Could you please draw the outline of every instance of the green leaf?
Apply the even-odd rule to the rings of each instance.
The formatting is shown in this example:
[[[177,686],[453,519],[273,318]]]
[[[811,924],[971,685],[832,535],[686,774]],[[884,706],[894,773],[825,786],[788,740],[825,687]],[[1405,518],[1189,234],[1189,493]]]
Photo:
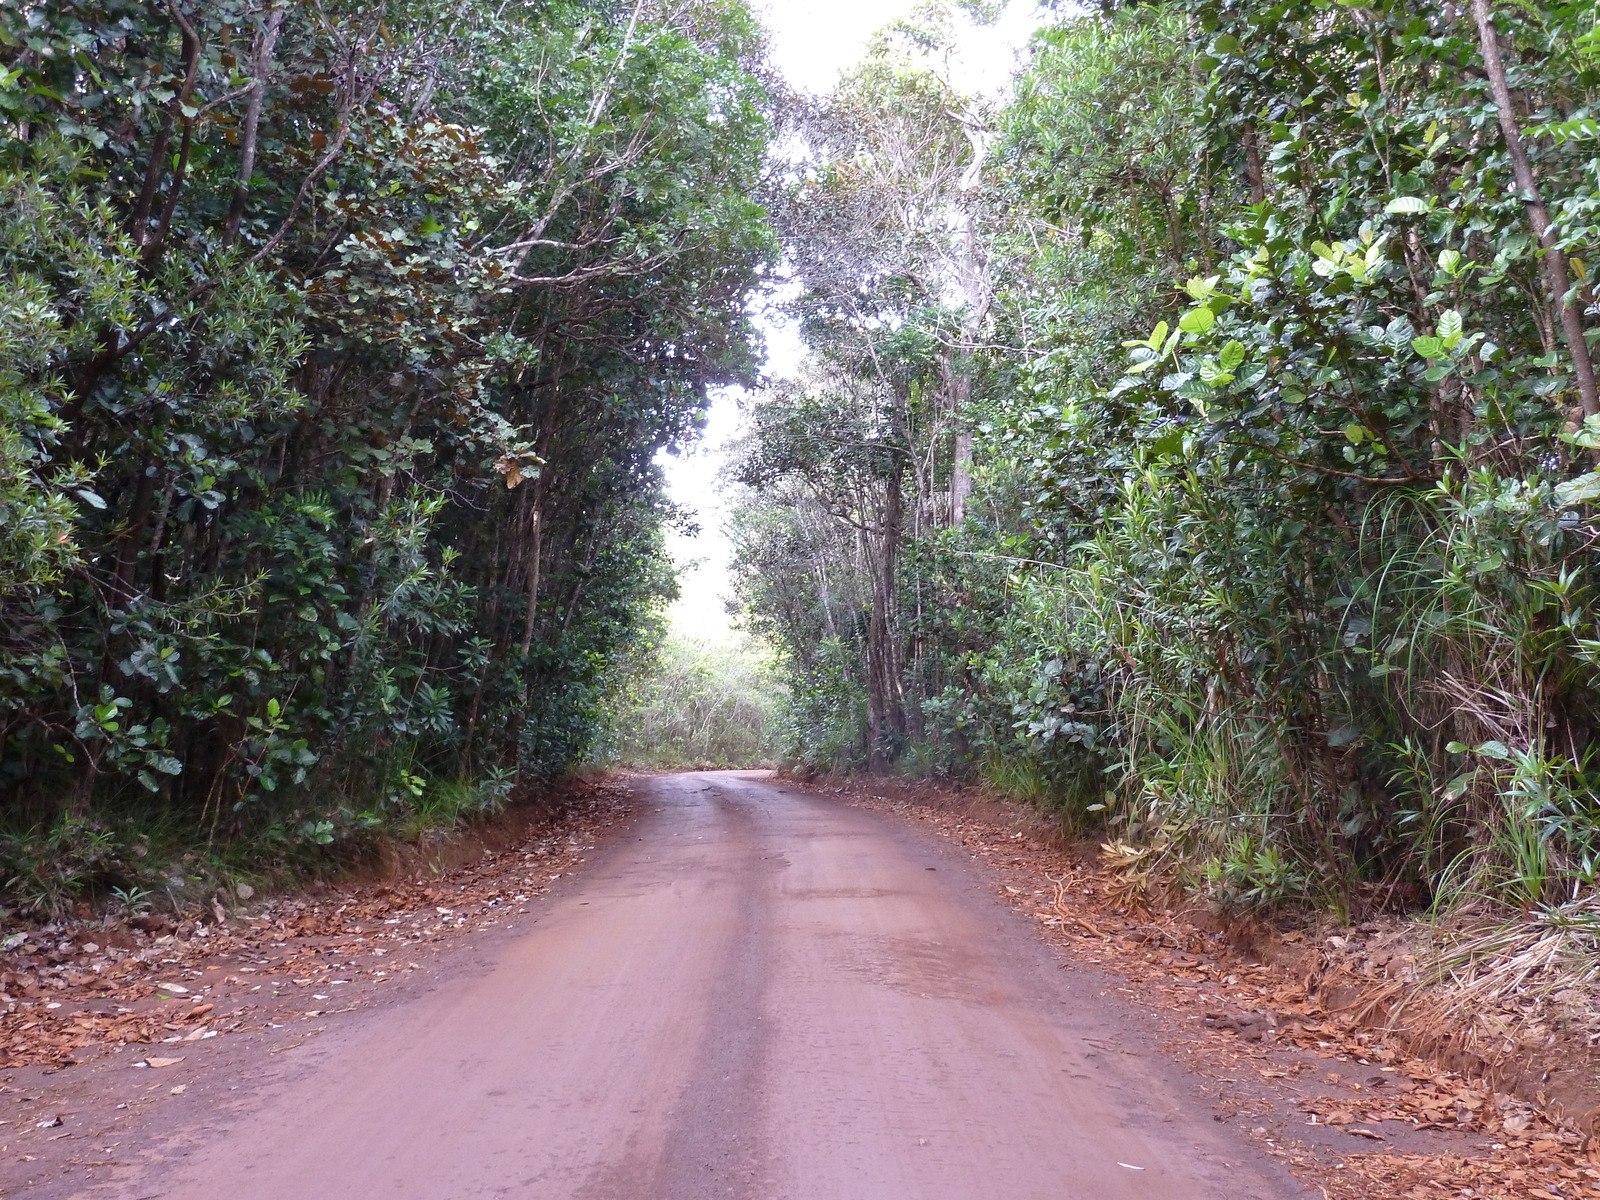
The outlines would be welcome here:
[[[1385,207],[1385,212],[1391,214],[1422,214],[1432,211],[1432,206],[1430,202],[1419,197],[1409,196],[1401,196],[1390,200]]]
[[[1151,451],[1156,457],[1164,459],[1181,457],[1183,449],[1183,434],[1181,429],[1172,429],[1164,433],[1151,444]]]
[[[1191,310],[1183,315],[1179,323],[1179,328],[1184,332],[1199,335],[1209,332],[1215,323],[1215,315],[1210,308],[1202,307]]]
[[[1569,507],[1600,499],[1600,472],[1589,472],[1574,479],[1561,483],[1554,488],[1554,500],[1558,506]]]
[[[1414,338],[1411,343],[1414,350],[1418,355],[1428,359],[1441,359],[1447,357],[1447,351],[1443,341],[1437,337],[1426,336]]]
[[[1151,348],[1159,351],[1167,337],[1169,329],[1168,323],[1164,320],[1159,322],[1146,344]]]
[[[270,719],[277,720],[281,713],[281,706],[278,698],[270,698],[267,703],[266,709]]]
[[[1350,442],[1358,444],[1370,438],[1370,431],[1358,423],[1350,423],[1344,427],[1343,432]]]
[[[1447,311],[1440,316],[1437,327],[1438,336],[1443,339],[1447,347],[1453,347],[1461,338],[1463,331],[1463,320],[1459,312],[1453,309]]]
[[[1600,414],[1587,416],[1581,427],[1574,431],[1560,433],[1561,440],[1590,449],[1600,448]]]
[[[1489,740],[1476,747],[1475,752],[1480,755],[1502,761],[1511,759],[1512,755],[1510,750],[1503,742],[1496,740]]]
[[[1243,344],[1236,340],[1232,340],[1225,345],[1219,355],[1219,364],[1225,371],[1234,371],[1244,360],[1246,356],[1246,350]]]

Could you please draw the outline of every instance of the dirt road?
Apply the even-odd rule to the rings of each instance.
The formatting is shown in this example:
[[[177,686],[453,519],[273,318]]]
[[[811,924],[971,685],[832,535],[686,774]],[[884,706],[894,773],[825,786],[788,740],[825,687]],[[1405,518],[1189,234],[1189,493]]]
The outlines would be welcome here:
[[[548,1200],[1064,1200],[1288,1198],[1307,1194],[1272,1161],[1217,1123],[1189,1081],[1165,1064],[1140,1014],[1093,976],[1062,968],[956,850],[891,818],[798,792],[759,775],[704,772],[647,779],[642,815],[528,928],[508,937],[433,991],[375,1010],[305,1049],[302,1064],[176,1140],[164,1156],[114,1185],[121,1195],[179,1200],[445,1200],[489,1195]]]

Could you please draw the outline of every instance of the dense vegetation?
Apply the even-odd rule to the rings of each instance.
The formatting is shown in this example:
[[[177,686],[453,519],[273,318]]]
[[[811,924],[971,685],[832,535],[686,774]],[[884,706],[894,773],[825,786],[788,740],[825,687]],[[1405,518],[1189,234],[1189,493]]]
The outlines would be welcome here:
[[[888,32],[831,96],[779,110],[742,0],[620,4],[605,0],[62,2],[0,8],[0,875],[8,903],[45,914],[107,889],[208,884],[198,845],[246,870],[485,809],[596,754],[644,765],[762,760],[773,721],[766,668],[660,636],[668,504],[654,456],[693,437],[710,386],[753,379],[749,300],[782,249],[810,356],[803,376],[755,395],[735,527],[748,625],[781,651],[791,756],[818,766],[980,779],[1103,834],[1133,880],[1205,887],[1225,905],[1314,897],[1354,910],[1483,897],[1528,910],[1588,904],[1600,869],[1600,642],[1593,506],[1600,498],[1594,244],[1600,241],[1600,24],[1590,3],[1417,5],[1178,0],[1055,13],[1002,106],[961,92],[947,66],[976,5],[934,1]]]
[[[773,765],[778,756],[777,735],[782,685],[764,648],[747,641],[709,641],[668,630],[655,640],[642,641],[626,671],[628,679],[615,702],[604,760],[619,766],[645,770],[670,769],[748,768]]]
[[[1592,359],[1600,309],[1590,285],[1600,234],[1600,34],[1593,2],[1508,5],[1170,0],[1059,17],[1038,33],[1010,100],[997,110],[957,91],[942,69],[956,19],[936,7],[881,40],[872,57],[806,117],[808,155],[781,214],[811,356],[805,377],[756,401],[738,526],[748,611],[789,660],[795,756],[835,769],[878,768],[982,779],[1101,830],[1136,881],[1181,881],[1238,906],[1314,896],[1353,909],[1485,897],[1523,909],[1587,902],[1600,871],[1600,565],[1595,554],[1600,416]]]
[[[774,253],[761,192],[771,103],[760,65],[760,32],[739,0],[355,2],[351,0],[55,0],[0,8],[0,709],[0,878],[12,901],[43,913],[112,885],[190,887],[203,864],[167,855],[198,840],[235,848],[243,870],[427,811],[483,809],[585,757],[600,734],[616,671],[673,585],[660,541],[670,519],[653,455],[693,435],[708,386],[747,379],[753,370],[746,300]]]

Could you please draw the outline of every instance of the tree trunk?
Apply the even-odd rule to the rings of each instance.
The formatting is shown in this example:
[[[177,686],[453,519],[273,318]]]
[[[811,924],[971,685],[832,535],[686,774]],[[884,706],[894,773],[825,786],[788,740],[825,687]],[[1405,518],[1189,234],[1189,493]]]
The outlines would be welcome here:
[[[267,80],[276,46],[286,15],[286,10],[278,9],[269,13],[258,44],[253,69],[253,83],[240,133],[240,162],[234,194],[225,221],[223,244],[230,247],[237,237],[248,197],[255,166],[259,123],[264,101]]]
[[[1241,143],[1245,152],[1246,177],[1252,204],[1263,204],[1266,199],[1266,191],[1263,165],[1259,150],[1256,131],[1253,123],[1246,122],[1241,135]]]
[[[1561,330],[1568,349],[1584,417],[1600,414],[1600,394],[1597,389],[1592,359],[1585,340],[1581,315],[1576,306],[1568,302],[1570,279],[1566,257],[1560,247],[1539,191],[1538,180],[1527,157],[1488,0],[1473,0],[1472,8],[1477,27],[1483,59],[1497,109],[1500,127],[1512,165],[1515,181],[1523,199],[1529,227],[1543,249],[1542,258],[1551,299],[1558,312]]]
[[[899,686],[898,648],[896,642],[897,561],[904,507],[900,471],[895,470],[886,484],[883,518],[879,526],[877,552],[872,567],[872,603],[867,630],[868,736],[869,769],[882,770],[897,756],[907,726]]]
[[[527,596],[527,607],[519,652],[524,657],[528,654],[533,637],[538,609],[538,596],[541,583],[542,544],[543,524],[541,511],[536,506],[531,513],[528,554],[529,558]]]
[[[962,412],[971,399],[971,378],[978,338],[992,300],[992,288],[987,261],[975,214],[969,210],[966,215],[957,267],[964,307],[955,359],[951,366],[947,403],[955,425],[950,486],[950,522],[958,526],[964,521],[967,501],[972,491],[972,438],[970,430],[964,426]]]

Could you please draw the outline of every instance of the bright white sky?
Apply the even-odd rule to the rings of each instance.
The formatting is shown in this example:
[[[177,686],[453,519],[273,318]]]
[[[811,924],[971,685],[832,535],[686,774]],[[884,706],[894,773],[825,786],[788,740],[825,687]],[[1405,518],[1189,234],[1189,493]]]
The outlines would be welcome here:
[[[679,567],[681,596],[670,612],[673,628],[686,635],[718,643],[737,639],[726,607],[732,592],[729,568],[731,546],[723,527],[727,518],[717,478],[728,460],[727,447],[740,428],[739,392],[732,389],[714,398],[704,438],[690,455],[661,457],[671,498],[697,512],[700,530],[696,537],[669,534],[669,547]],[[843,71],[861,58],[873,33],[912,12],[918,0],[756,0],[757,8],[771,34],[771,60],[795,87],[818,94],[830,91]],[[1007,90],[1019,50],[1042,21],[1033,0],[1013,0],[995,27],[972,29],[953,65],[958,86],[997,97]],[[791,378],[797,371],[803,349],[795,330],[769,316],[758,319],[767,343],[766,375]]]

